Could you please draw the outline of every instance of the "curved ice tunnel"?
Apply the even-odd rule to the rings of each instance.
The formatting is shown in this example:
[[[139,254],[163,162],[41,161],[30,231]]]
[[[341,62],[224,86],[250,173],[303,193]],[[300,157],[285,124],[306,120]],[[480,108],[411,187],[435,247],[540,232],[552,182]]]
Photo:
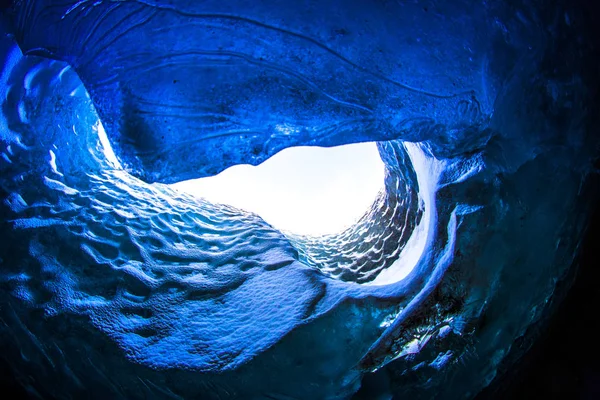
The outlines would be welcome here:
[[[596,116],[589,105],[597,79],[585,64],[592,58],[582,11],[566,3],[551,9],[532,1],[477,4],[467,1],[397,3],[331,0],[283,5],[272,2],[110,1],[64,1],[19,1],[2,15],[2,53],[0,140],[0,277],[2,354],[24,387],[38,397],[94,396],[98,398],[239,398],[248,399],[443,398],[472,397],[504,368],[517,338],[531,333],[547,313],[557,282],[567,275],[577,251],[591,202],[598,198],[585,184],[598,148]],[[334,146],[375,141],[385,167],[384,188],[359,222],[340,233],[318,237],[280,233],[257,215],[173,190],[170,183],[212,175],[238,164],[258,164],[281,150],[299,146]],[[375,393],[361,393],[361,380],[380,381]]]

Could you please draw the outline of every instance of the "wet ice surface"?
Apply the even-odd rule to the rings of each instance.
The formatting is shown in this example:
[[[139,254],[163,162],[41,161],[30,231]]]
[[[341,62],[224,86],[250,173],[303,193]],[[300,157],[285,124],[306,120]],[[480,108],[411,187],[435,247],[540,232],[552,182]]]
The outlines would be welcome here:
[[[148,1],[60,3],[22,2],[14,20],[21,47],[38,55],[22,56],[9,37],[3,36],[0,209],[0,281],[3,354],[27,389],[43,397],[87,394],[99,398],[350,399],[375,369],[386,377],[378,395],[415,398],[468,398],[492,380],[515,341],[541,318],[558,281],[568,272],[584,228],[589,198],[581,192],[596,142],[589,130],[583,76],[551,63],[576,63],[567,50],[557,62],[543,40],[534,10],[524,7],[517,13],[463,4],[432,10],[409,6],[391,11],[357,2],[323,20],[314,16],[339,8],[335,1],[319,2],[318,8],[280,9],[259,1],[242,16],[227,8],[231,5],[177,1],[162,6]],[[375,140],[385,168],[384,188],[361,219],[345,231],[318,238],[280,232],[255,214],[172,190],[166,183],[209,175],[239,163],[256,164],[284,148],[301,145],[327,146]],[[183,33],[193,31],[197,40],[175,41]],[[568,38],[570,33],[562,21],[553,28]],[[46,23],[53,34],[37,35]],[[49,60],[39,55],[58,57],[70,63]],[[479,28],[490,35],[472,35]]]

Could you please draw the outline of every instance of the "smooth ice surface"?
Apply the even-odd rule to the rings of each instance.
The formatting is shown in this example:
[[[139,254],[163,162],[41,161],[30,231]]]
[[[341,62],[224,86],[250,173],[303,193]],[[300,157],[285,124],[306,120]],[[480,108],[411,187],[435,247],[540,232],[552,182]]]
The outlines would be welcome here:
[[[525,352],[569,280],[590,209],[599,194],[587,184],[598,154],[598,114],[590,104],[598,88],[597,56],[587,35],[593,27],[573,1],[510,0],[505,2],[328,0],[287,2],[268,0],[122,0],[22,0],[2,12],[0,43],[0,321],[0,354],[29,393],[38,398],[263,400],[300,399],[470,399]],[[300,152],[373,141],[384,167],[382,190],[368,203],[360,220],[341,231],[317,237],[281,231],[257,214],[171,188],[173,183],[214,175],[231,167],[275,161],[283,151]],[[326,161],[357,177],[363,154],[336,160],[327,154]],[[289,211],[311,193],[290,190],[271,207]],[[270,172],[289,178],[277,186],[294,185],[305,178],[278,166]],[[259,190],[245,180],[222,187],[245,195]],[[311,164],[310,184],[327,176],[325,165]]]
[[[228,204],[241,209],[256,213],[277,229],[303,235],[318,235],[338,233],[356,223],[370,207],[384,186],[384,165],[380,157],[375,143],[359,143],[331,148],[307,147],[295,147],[282,150],[258,166],[242,165],[233,166],[213,177],[197,179],[173,184],[172,187],[216,203]]]

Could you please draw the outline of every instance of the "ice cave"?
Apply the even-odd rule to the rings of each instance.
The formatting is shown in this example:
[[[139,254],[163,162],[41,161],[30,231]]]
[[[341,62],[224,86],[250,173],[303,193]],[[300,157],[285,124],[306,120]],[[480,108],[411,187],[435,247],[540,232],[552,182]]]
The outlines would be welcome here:
[[[525,352],[573,277],[574,264],[598,190],[587,183],[598,170],[600,116],[593,103],[599,78],[588,13],[578,2],[533,0],[300,0],[16,0],[3,4],[0,17],[0,299],[0,355],[26,393],[35,399],[370,400],[411,399],[472,399]]]

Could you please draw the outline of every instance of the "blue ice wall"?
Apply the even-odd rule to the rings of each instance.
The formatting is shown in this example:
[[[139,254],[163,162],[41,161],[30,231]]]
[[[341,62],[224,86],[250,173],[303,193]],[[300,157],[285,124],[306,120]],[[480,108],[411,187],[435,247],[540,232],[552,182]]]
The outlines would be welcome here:
[[[148,181],[170,182],[214,174],[235,163],[258,163],[283,148],[296,145],[332,146],[350,142],[402,139],[419,141],[439,137],[450,152],[449,143],[469,142],[472,147],[485,140],[485,134],[470,132],[486,125],[500,77],[494,69],[511,69],[520,59],[519,51],[537,44],[539,32],[512,16],[507,22],[516,37],[501,40],[507,28],[497,17],[498,10],[466,1],[437,5],[429,10],[426,4],[330,0],[284,4],[268,2],[236,3],[179,1],[169,2],[70,2],[53,4],[45,1],[27,2],[17,8],[15,19],[23,51],[68,61],[84,82],[109,134],[118,157],[129,172]]]
[[[596,113],[590,104],[598,82],[590,62],[593,57],[584,13],[572,3],[543,8],[539,2],[406,1],[250,1],[31,1],[19,1],[2,13],[0,95],[2,110],[0,117],[0,353],[25,389],[38,398],[240,399],[471,398],[507,365],[515,340],[535,331],[547,314],[558,283],[568,275],[584,231],[590,206],[599,194],[585,186],[598,151]],[[357,224],[341,234],[314,238],[281,234],[254,214],[173,192],[167,183],[213,174],[237,163],[257,164],[283,148],[300,145],[330,146],[375,140],[386,167],[385,189]],[[378,381],[365,394],[363,381]]]

